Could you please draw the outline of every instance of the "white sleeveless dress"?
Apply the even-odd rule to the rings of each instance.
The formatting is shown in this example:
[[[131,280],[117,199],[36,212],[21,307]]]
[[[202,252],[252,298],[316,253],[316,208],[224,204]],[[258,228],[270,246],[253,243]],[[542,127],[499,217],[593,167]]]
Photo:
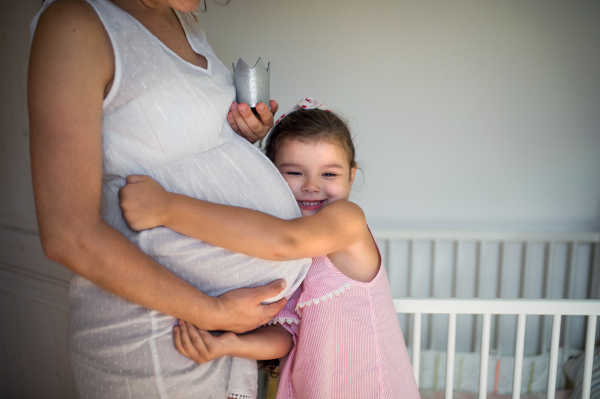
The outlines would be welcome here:
[[[189,14],[176,12],[192,49],[208,59],[206,70],[184,61],[169,49],[134,18],[107,0],[88,0],[99,16],[111,40],[115,56],[115,76],[112,88],[104,102],[103,132],[103,184],[102,213],[105,220],[164,266],[208,295],[217,296],[231,289],[263,285],[281,277],[287,281],[287,289],[274,300],[291,295],[304,279],[310,265],[310,259],[286,262],[267,261],[231,252],[176,233],[166,228],[156,228],[137,234],[127,228],[118,205],[118,192],[128,174],[145,174],[154,178],[167,190],[210,201],[260,210],[285,219],[301,217],[293,196],[278,171],[260,151],[235,134],[227,123],[226,115],[235,95],[231,74],[216,57],[199,26]],[[105,291],[82,277],[76,276],[70,281],[70,308],[69,356],[80,398],[187,398],[254,398],[256,394],[256,363],[243,359],[224,357],[200,366],[176,352],[172,340],[173,317],[136,305]],[[39,16],[53,0],[47,0],[32,24],[33,31]]]

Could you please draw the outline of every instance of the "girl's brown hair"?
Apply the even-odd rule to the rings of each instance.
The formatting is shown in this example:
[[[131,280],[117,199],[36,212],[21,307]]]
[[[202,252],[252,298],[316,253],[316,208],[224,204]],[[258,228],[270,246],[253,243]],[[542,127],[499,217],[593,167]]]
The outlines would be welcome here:
[[[327,141],[341,146],[347,154],[349,163],[351,169],[358,166],[355,159],[355,150],[350,131],[345,121],[333,112],[326,111],[318,109],[299,109],[285,116],[272,130],[269,136],[265,149],[266,156],[273,162],[279,149],[284,141],[290,139],[309,142],[314,141]]]

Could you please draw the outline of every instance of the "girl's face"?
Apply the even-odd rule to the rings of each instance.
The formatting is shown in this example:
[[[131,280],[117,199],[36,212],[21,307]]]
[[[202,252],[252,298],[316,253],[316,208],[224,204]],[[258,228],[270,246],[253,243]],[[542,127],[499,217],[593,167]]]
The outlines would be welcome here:
[[[337,200],[348,200],[357,168],[350,169],[347,155],[341,146],[327,141],[305,142],[297,140],[289,139],[283,142],[278,150],[274,161],[275,165],[283,176],[293,193],[297,201],[303,217],[315,214],[326,205]]]

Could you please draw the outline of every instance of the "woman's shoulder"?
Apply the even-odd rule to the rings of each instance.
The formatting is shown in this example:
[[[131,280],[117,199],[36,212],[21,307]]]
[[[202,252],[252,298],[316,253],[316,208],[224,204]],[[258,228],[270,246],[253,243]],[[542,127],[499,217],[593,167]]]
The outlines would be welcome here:
[[[52,70],[54,64],[64,69],[66,64],[75,67],[84,65],[93,66],[93,73],[100,73],[108,79],[112,77],[114,61],[114,56],[109,36],[94,9],[86,0],[61,0],[51,4],[44,10],[35,24],[32,45],[32,62],[40,61],[44,63],[45,67]]]
[[[86,0],[62,0],[51,3],[41,14],[36,24],[34,38],[41,35],[45,41],[54,42],[58,40],[62,42],[75,42],[79,41],[96,42],[103,42],[109,45],[110,43],[109,38],[100,19],[92,6]]]
[[[60,24],[69,26],[78,25],[94,25],[94,21],[100,25],[100,21],[93,7],[85,0],[61,0],[51,2],[45,9],[41,15],[38,23],[55,24],[61,23]]]

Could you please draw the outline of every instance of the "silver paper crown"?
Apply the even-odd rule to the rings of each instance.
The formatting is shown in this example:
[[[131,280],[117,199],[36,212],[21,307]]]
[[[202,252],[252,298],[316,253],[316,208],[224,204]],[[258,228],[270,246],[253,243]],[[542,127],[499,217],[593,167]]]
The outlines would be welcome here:
[[[236,101],[239,103],[245,103],[254,108],[258,103],[262,102],[269,106],[270,94],[270,61],[266,68],[261,58],[258,59],[253,68],[249,68],[247,64],[240,58],[237,63],[237,65],[233,65],[234,75],[234,80],[236,92]]]

